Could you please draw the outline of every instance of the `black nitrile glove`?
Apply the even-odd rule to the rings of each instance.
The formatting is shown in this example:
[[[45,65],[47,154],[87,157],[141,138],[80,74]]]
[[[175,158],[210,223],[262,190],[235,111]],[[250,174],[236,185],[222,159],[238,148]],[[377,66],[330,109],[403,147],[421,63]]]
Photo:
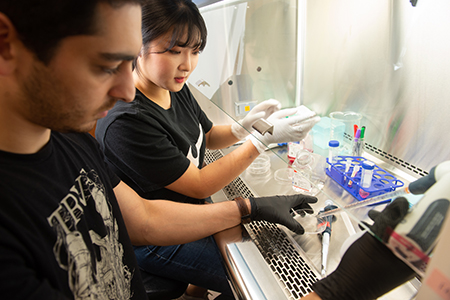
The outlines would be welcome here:
[[[365,233],[362,237],[355,241],[346,251],[339,265],[335,271],[325,278],[315,283],[313,286],[314,291],[324,300],[338,299],[355,300],[368,300],[376,299],[396,287],[414,277],[414,271],[393,254],[391,250],[369,233]],[[372,231],[381,237],[385,232],[387,227],[395,228],[407,213],[408,209],[408,203],[405,198],[397,198],[380,213],[370,213],[369,217],[374,218],[375,223],[371,228]]]
[[[369,218],[374,221],[373,226],[368,226],[372,232],[385,242],[388,242],[390,230],[387,231],[388,228],[393,229],[402,221],[404,217],[408,212],[409,208],[409,204],[405,197],[402,197],[397,198],[391,203],[381,212],[374,210],[370,210],[368,214]]]
[[[309,213],[313,213],[313,210],[309,204],[312,203],[316,203],[318,199],[316,197],[299,194],[295,194],[297,195],[260,197],[256,198],[251,197],[249,198],[251,205],[251,220],[265,220],[272,223],[282,224],[292,231],[298,234],[304,234],[304,229],[298,222],[294,220],[291,214],[291,209],[297,210],[298,209],[303,209]]]

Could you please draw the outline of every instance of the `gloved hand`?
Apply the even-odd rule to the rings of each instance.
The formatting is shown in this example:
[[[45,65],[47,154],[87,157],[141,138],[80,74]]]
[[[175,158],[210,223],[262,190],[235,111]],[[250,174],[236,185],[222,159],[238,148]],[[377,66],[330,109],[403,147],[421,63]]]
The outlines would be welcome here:
[[[401,284],[413,278],[414,274],[413,270],[393,254],[391,250],[369,233],[365,233],[362,237],[357,240],[348,248],[336,270],[328,276],[312,285],[314,291],[324,300],[339,299],[358,300],[375,299]],[[408,201],[404,198],[397,198],[380,213],[371,213],[369,217],[373,217],[375,222],[371,229],[375,233],[382,237],[388,226],[394,228],[401,221],[408,211]]]
[[[270,143],[281,143],[293,141],[299,141],[303,140],[314,125],[320,121],[320,117],[315,115],[315,113],[303,106],[296,108],[284,109],[274,113],[266,120],[274,126],[273,134],[266,134],[263,136],[257,132],[254,132],[251,137],[251,141],[261,154]]]
[[[390,234],[390,230],[387,230],[388,228],[393,229],[400,223],[408,212],[409,208],[409,204],[406,198],[402,197],[397,198],[391,203],[381,212],[374,210],[370,210],[368,214],[369,218],[375,222],[371,226],[366,224],[370,229],[376,235],[385,242],[387,242]]]
[[[303,209],[309,213],[313,213],[313,209],[311,208],[310,203],[316,203],[317,199],[316,197],[299,194],[295,194],[297,195],[260,197],[256,198],[252,197],[249,198],[251,205],[251,220],[265,220],[272,223],[282,224],[292,231],[298,234],[304,234],[304,229],[297,221],[295,221],[290,213],[292,207],[294,210]]]
[[[420,178],[410,183],[408,187],[412,194],[423,194],[433,185],[445,174],[450,170],[450,161],[445,161],[435,166],[429,171],[427,175]]]
[[[261,118],[266,119],[272,114],[277,111],[281,108],[280,102],[274,99],[269,99],[258,104],[240,121],[237,123],[233,123],[231,127],[231,131],[234,136],[240,140],[244,138],[249,135],[252,130],[253,132],[252,125]]]

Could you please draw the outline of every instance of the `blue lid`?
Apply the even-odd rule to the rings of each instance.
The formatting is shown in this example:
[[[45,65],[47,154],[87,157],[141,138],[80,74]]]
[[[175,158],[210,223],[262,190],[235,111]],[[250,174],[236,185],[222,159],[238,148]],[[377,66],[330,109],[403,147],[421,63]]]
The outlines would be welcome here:
[[[369,161],[363,161],[362,164],[362,168],[369,170],[373,170],[375,165],[373,162]]]
[[[335,140],[330,140],[328,145],[330,146],[328,147],[339,147],[339,141]]]

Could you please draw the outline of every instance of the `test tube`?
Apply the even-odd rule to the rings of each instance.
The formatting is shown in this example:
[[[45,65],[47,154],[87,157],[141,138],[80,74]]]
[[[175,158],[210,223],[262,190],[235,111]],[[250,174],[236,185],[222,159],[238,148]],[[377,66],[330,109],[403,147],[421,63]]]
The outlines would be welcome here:
[[[360,165],[355,165],[353,168],[353,170],[350,177],[352,178],[356,176],[360,169]],[[351,180],[348,181],[348,186],[351,187],[352,187],[353,183],[353,181]]]
[[[350,168],[352,165],[352,159],[350,158],[346,158],[345,166],[345,170],[344,173],[347,174],[349,172]],[[346,175],[345,177],[344,175],[344,181],[348,180],[347,179]]]
[[[350,158],[346,158],[345,167],[345,173],[349,172],[350,168],[352,164],[352,159]]]

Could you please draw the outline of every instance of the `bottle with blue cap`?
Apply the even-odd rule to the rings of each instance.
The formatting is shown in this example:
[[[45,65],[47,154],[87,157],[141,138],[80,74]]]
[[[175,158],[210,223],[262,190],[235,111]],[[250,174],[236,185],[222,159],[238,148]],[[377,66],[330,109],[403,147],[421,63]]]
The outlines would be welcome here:
[[[362,162],[362,166],[361,181],[361,187],[366,188],[370,187],[372,183],[373,173],[375,165],[373,162],[367,160]]]
[[[331,170],[331,164],[333,164],[337,162],[336,157],[338,156],[339,148],[339,141],[337,140],[330,140],[328,146],[329,144],[329,152],[328,161],[330,165],[329,166],[329,170]]]

